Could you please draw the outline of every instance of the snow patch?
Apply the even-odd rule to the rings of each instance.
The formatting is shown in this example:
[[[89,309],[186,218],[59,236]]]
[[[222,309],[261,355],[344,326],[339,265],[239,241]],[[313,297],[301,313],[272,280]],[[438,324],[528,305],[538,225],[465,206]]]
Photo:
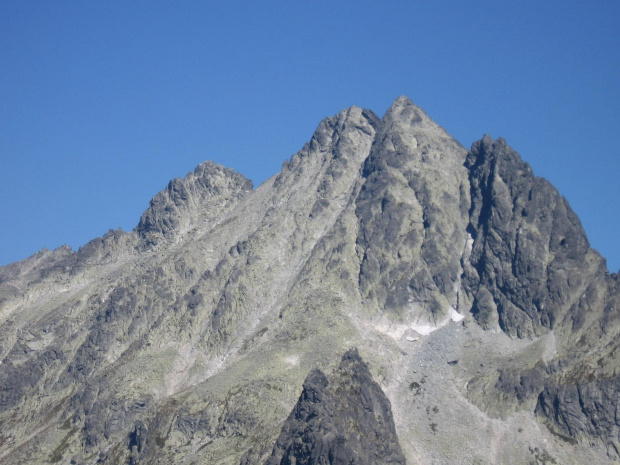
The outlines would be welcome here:
[[[411,326],[411,330],[412,329],[421,335],[425,336],[438,329],[440,327],[429,324],[415,324]]]
[[[299,355],[292,355],[285,358],[284,361],[292,367],[298,366],[300,362],[300,359]]]
[[[418,322],[411,324],[397,324],[384,320],[382,321],[373,323],[372,326],[374,329],[395,339],[400,340],[404,337],[406,333],[412,330],[421,335],[425,336],[429,334],[433,331],[440,328],[429,323],[422,323]]]
[[[456,310],[452,307],[450,307],[448,313],[451,320],[455,322],[458,322],[464,319],[464,315],[461,314]]]
[[[447,311],[447,314],[444,320],[435,325],[430,322],[420,319],[412,323],[407,324],[399,323],[395,323],[391,321],[384,315],[377,321],[371,322],[371,327],[376,330],[397,340],[401,340],[405,339],[410,342],[418,340],[412,333],[412,331],[421,336],[426,336],[451,322],[458,322],[464,319],[464,315],[460,314],[454,307],[450,306]]]

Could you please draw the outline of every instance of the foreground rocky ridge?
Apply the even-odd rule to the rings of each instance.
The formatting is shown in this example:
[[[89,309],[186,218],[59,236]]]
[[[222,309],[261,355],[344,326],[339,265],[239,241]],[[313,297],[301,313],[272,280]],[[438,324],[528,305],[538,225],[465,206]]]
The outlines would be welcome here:
[[[329,379],[318,368],[311,371],[305,380],[300,398],[287,420],[270,456],[264,465],[275,465],[291,463],[308,464],[330,463],[336,465],[353,463],[362,465],[380,463],[405,465],[405,460],[397,438],[389,401],[379,386],[372,378],[367,366],[360,357],[356,349],[351,349],[343,357],[338,369]],[[251,451],[240,463],[256,463]]]
[[[343,353],[356,346],[390,402],[398,438],[408,463],[598,463],[619,459],[618,383],[618,274],[609,275],[603,259],[591,249],[577,217],[556,190],[533,172],[503,140],[482,139],[468,152],[408,99],[401,96],[382,118],[355,106],[321,122],[311,140],[284,165],[281,172],[253,191],[249,179],[209,161],[156,196],[133,232],[111,231],[75,252],[65,248],[42,252],[0,270],[0,459],[5,463],[241,463],[260,463],[278,452],[279,436],[312,368],[332,373]],[[330,391],[322,416],[341,416],[341,399]],[[383,418],[392,416],[381,401]],[[362,454],[355,444],[350,454]]]

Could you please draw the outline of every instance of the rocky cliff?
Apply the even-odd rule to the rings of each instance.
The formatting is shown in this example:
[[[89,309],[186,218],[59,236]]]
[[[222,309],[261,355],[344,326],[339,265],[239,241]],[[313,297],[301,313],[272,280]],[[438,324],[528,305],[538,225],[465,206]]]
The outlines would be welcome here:
[[[295,463],[299,465],[327,463],[341,465],[354,463],[361,465],[382,463],[404,465],[405,461],[396,433],[389,400],[375,381],[355,348],[351,349],[343,357],[337,371],[328,379],[320,369],[313,369],[304,382],[301,396],[287,420],[270,456],[264,465],[275,465]],[[241,463],[251,463],[249,454]]]
[[[591,249],[581,224],[564,198],[501,139],[483,138],[467,150],[408,99],[400,96],[382,118],[354,106],[322,121],[308,143],[284,164],[281,171],[256,189],[241,174],[207,161],[154,197],[133,232],[111,231],[75,252],[66,247],[41,253],[0,269],[0,460],[4,463],[162,463],[258,464],[265,463],[602,463],[619,460],[618,383],[619,277],[607,271],[603,257]]]

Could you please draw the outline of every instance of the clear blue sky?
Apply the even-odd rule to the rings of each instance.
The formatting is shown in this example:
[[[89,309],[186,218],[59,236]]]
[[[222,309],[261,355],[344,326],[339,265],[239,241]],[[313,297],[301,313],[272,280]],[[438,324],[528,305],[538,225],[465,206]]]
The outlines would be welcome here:
[[[43,247],[52,249],[66,243],[75,249],[112,228],[133,229],[151,198],[174,177],[183,176],[207,158],[236,169],[258,184],[280,170],[282,162],[304,145],[321,119],[355,103],[382,115],[397,95],[406,94],[466,147],[486,133],[505,137],[539,175],[547,178],[565,195],[583,222],[593,247],[607,257],[610,270],[620,270],[620,189],[620,2],[615,0],[569,1],[265,1],[0,1],[0,265],[25,258]]]

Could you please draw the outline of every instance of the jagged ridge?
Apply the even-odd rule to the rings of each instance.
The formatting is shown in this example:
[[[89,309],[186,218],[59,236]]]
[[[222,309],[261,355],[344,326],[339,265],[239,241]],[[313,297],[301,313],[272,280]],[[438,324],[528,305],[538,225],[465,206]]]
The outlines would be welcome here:
[[[553,443],[557,435],[527,436],[537,426],[513,423],[519,411],[536,412],[560,437],[603,444],[604,453],[615,458],[618,430],[613,393],[617,391],[618,275],[608,275],[603,259],[589,247],[584,231],[565,200],[547,182],[536,177],[504,141],[484,138],[469,153],[406,98],[398,98],[382,119],[355,106],[321,122],[310,142],[284,164],[281,172],[255,190],[242,175],[208,162],[157,195],[133,232],[112,231],[75,252],[65,249],[44,253],[0,270],[0,435],[0,459],[8,463],[175,463],[181,461],[238,464],[242,454],[252,448],[251,461],[269,455],[312,365],[329,372],[342,352],[357,345],[390,399],[403,452],[410,461],[455,461],[451,432],[471,438],[457,456],[466,463],[505,461],[500,448],[488,449],[489,442],[504,441],[517,461],[528,462],[530,446],[547,447],[562,460],[600,461],[598,449],[579,446],[569,451]],[[346,412],[328,383],[331,410]],[[352,442],[351,455],[377,445]],[[346,427],[337,434],[352,439]],[[487,413],[471,408],[470,400]]]

